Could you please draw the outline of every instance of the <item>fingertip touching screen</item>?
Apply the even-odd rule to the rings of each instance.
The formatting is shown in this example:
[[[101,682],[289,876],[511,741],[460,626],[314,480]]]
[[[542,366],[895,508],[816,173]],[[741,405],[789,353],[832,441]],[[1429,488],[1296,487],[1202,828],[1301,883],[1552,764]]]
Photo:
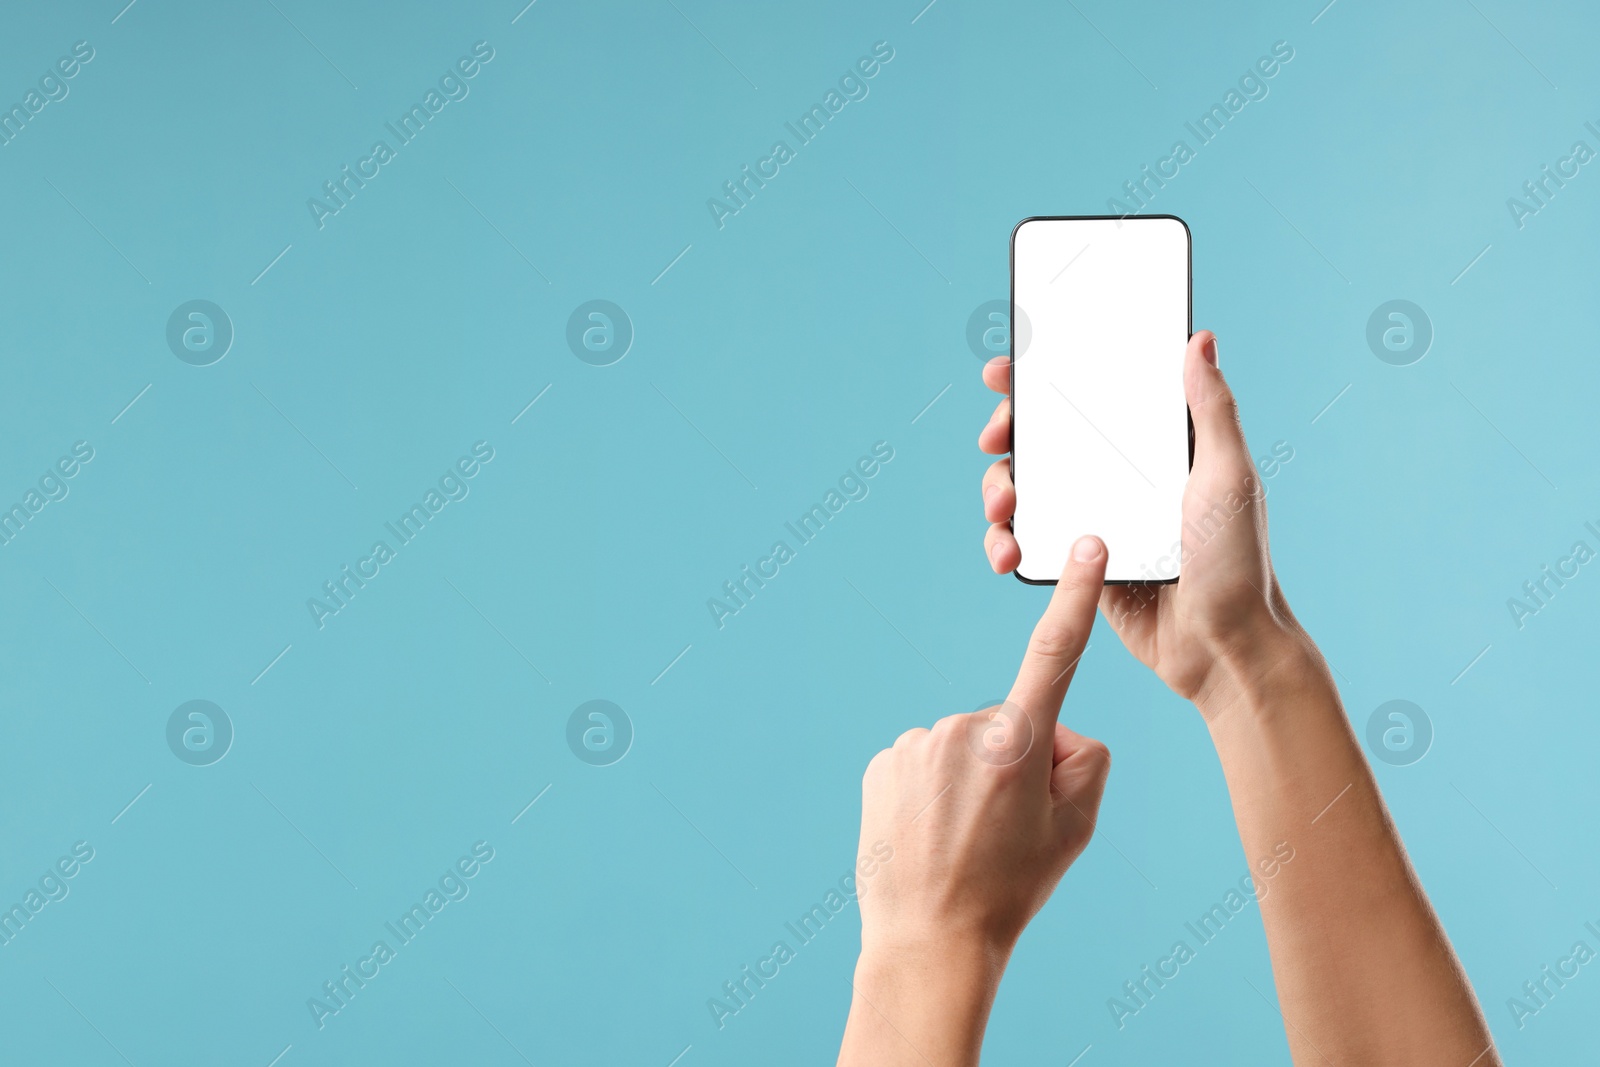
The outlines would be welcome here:
[[[1160,582],[1178,579],[1182,496],[1189,472],[1189,423],[1183,384],[1183,360],[1190,332],[1190,234],[1184,222],[1173,217],[1123,218],[1034,218],[1021,222],[1012,237],[1012,473],[1017,497],[1012,527],[1022,553],[1016,576],[1027,582],[1052,583],[1058,579],[1073,543],[1082,535],[1097,534],[1109,547],[1107,582]]]

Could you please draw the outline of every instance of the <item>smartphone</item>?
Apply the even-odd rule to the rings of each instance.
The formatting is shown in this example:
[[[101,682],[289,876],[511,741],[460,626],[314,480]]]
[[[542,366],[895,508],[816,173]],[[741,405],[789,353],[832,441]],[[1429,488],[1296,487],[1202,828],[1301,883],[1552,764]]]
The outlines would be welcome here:
[[[1016,576],[1028,584],[1055,584],[1076,539],[1089,533],[1100,537],[1108,547],[1107,584],[1177,582],[1181,560],[1181,503],[1192,460],[1192,430],[1183,385],[1183,360],[1191,329],[1191,235],[1186,223],[1173,215],[1031,217],[1019,223],[1012,233],[1011,384],[1012,474],[1017,500],[1011,526],[1022,553]]]

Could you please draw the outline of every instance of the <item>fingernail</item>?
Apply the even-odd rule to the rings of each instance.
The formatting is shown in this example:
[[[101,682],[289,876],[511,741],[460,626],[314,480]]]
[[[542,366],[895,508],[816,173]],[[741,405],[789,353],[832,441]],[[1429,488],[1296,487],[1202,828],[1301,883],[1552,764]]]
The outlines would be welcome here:
[[[1000,491],[998,485],[990,485],[983,490],[983,499],[986,506],[992,503],[996,496]]]
[[[1000,557],[1002,546],[1001,542],[997,541],[989,548],[989,557],[993,566],[997,568],[1000,566]]]
[[[992,358],[989,362],[989,366],[998,366],[1003,367],[1008,365],[1010,361],[1009,356],[999,356]]]
[[[1218,345],[1214,333],[1207,341],[1204,346],[1202,352],[1203,356],[1209,364],[1216,368],[1219,364]]]
[[[1086,563],[1093,562],[1099,559],[1103,550],[1102,542],[1095,536],[1085,536],[1076,541],[1072,549],[1071,555],[1073,560]]]

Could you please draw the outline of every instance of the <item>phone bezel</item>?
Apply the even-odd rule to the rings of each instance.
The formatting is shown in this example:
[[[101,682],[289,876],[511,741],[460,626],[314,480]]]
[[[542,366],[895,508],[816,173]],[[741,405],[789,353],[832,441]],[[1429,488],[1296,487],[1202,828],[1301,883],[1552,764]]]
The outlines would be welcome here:
[[[1015,324],[1015,247],[1016,235],[1023,225],[1032,222],[1061,221],[1111,221],[1166,220],[1177,221],[1185,229],[1187,258],[1186,273],[1186,319],[1189,338],[1193,338],[1193,240],[1192,231],[1185,219],[1171,214],[1145,215],[1077,215],[1029,216],[1019,221],[1013,229],[1008,250],[1010,285],[1009,322]],[[1012,481],[1015,486],[1017,463],[1014,433],[1017,405],[1014,380],[1016,331],[1011,328],[1008,356],[1008,398],[1010,402],[1010,417],[1008,428]],[[1181,559],[1180,574],[1172,578],[1152,580],[1106,579],[1105,585],[1175,585],[1181,576]],[[1189,469],[1193,469],[1195,437],[1192,415],[1186,405]],[[1020,566],[1011,573],[1023,584],[1038,586],[1052,586],[1058,584],[1058,579],[1031,579],[1020,574]],[[1011,519],[1006,524],[1014,530]]]

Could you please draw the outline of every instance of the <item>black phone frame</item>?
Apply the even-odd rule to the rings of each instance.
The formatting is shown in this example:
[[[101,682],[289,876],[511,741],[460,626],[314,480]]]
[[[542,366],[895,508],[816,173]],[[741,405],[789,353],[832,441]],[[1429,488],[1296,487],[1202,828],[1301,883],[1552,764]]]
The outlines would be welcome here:
[[[1008,440],[1012,482],[1015,487],[1017,464],[1014,435],[1016,408],[1014,370],[1016,361],[1015,242],[1018,231],[1027,223],[1051,221],[1096,221],[1165,220],[1177,221],[1185,229],[1187,249],[1187,300],[1186,319],[1189,338],[1193,338],[1193,235],[1187,221],[1172,214],[1076,215],[1030,216],[1019,221],[1013,229],[1008,250],[1010,285],[1009,313],[1008,396],[1010,403],[1010,418],[1008,426]],[[1169,579],[1107,579],[1104,584],[1117,586],[1176,585],[1181,575],[1181,556],[1179,575]],[[1195,440],[1192,412],[1186,406],[1189,465],[1192,474]],[[1011,573],[1023,584],[1038,586],[1055,586],[1059,579],[1030,579],[1020,574],[1020,567]],[[1008,518],[1007,527],[1013,529],[1012,520]]]

